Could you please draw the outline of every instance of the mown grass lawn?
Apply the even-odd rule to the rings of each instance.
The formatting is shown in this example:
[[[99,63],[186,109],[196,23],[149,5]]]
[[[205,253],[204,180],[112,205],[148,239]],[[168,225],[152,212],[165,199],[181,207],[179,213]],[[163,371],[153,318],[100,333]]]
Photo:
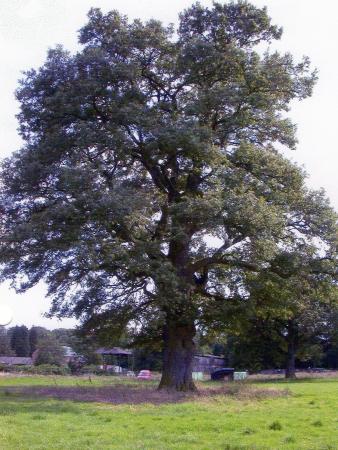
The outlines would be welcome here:
[[[289,388],[291,395],[259,399],[253,398],[239,398],[226,396],[204,397],[173,404],[112,405],[108,403],[88,403],[29,397],[10,390],[15,386],[99,386],[125,382],[110,378],[93,378],[91,384],[89,380],[70,377],[35,377],[0,377],[0,449],[5,450],[27,449],[31,450],[46,449],[100,450],[111,449],[157,449],[217,449],[231,450],[242,449],[292,449],[297,450],[338,449],[338,379],[313,379],[288,382],[255,383],[261,388],[271,387],[279,389]],[[135,384],[134,380],[126,383]]]

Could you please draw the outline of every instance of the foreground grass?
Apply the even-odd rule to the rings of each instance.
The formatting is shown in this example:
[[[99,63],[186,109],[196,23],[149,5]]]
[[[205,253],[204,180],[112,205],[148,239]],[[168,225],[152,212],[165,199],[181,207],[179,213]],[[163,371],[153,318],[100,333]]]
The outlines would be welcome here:
[[[40,398],[29,398],[10,391],[12,386],[46,386],[56,384],[66,386],[104,386],[112,383],[135,384],[133,380],[112,379],[107,377],[88,379],[84,378],[35,376],[31,377],[0,377],[0,448],[4,450],[72,449],[77,450],[134,449],[155,450],[178,449],[221,449],[228,450],[251,449],[290,449],[323,450],[338,449],[338,379],[316,379],[288,382],[256,383],[262,388],[271,387],[281,389],[289,388],[291,396],[274,397],[258,400],[254,398],[238,398],[221,396],[191,400],[175,404],[152,405],[148,404],[134,405],[116,405],[53,400]]]

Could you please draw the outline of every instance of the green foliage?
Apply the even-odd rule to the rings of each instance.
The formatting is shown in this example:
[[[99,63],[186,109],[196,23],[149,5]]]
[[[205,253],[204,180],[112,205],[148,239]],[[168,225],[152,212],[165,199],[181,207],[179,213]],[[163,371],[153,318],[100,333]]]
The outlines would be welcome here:
[[[67,345],[71,346],[71,347],[77,354],[81,356],[87,365],[100,365],[103,363],[102,356],[96,353],[96,351],[100,346],[98,340],[94,334],[89,336],[82,333],[81,334],[81,330],[67,330],[70,331],[69,336],[67,340]],[[111,347],[113,344],[112,339],[108,343]]]
[[[7,331],[5,327],[1,326],[0,327],[0,356],[14,356],[14,353],[11,347],[10,342],[10,338]]]
[[[14,351],[16,356],[21,357],[28,357],[30,354],[30,350],[29,335],[28,328],[23,325],[21,326],[17,326],[13,327],[9,330],[10,336],[10,344],[13,351]]]
[[[30,355],[31,354],[32,355],[38,347],[39,340],[42,339],[50,334],[50,332],[46,329],[42,327],[33,326],[29,331]]]
[[[70,371],[67,366],[60,367],[59,365],[47,364],[40,364],[42,365],[34,366],[32,373],[43,375],[69,375]]]
[[[323,352],[324,354],[323,362],[325,367],[328,367],[336,369],[338,368],[338,308],[334,308],[328,318],[327,327],[323,336],[324,346]]]
[[[313,248],[303,245],[295,250],[285,251],[276,256],[273,262],[273,273],[266,273],[262,272],[257,276],[250,275],[249,288],[251,294],[252,310],[251,324],[262,332],[257,334],[263,336],[268,343],[269,337],[281,354],[285,354],[283,366],[288,368],[288,364],[292,364],[294,370],[294,361],[296,357],[301,361],[311,361],[318,365],[322,358],[322,342],[324,334],[327,330],[332,312],[338,308],[338,292],[335,282],[335,261],[320,260],[313,252]]]
[[[42,365],[53,365],[60,366],[65,364],[65,355],[64,350],[57,340],[50,336],[46,336],[39,340],[37,350],[37,355],[35,361],[35,365],[39,366]]]
[[[282,430],[282,426],[280,422],[279,421],[275,421],[273,422],[269,425],[269,429],[271,430],[278,431]]]
[[[64,346],[75,347],[77,343],[77,339],[75,330],[73,329],[57,328],[58,329],[51,330],[51,335],[52,335],[54,339],[58,341],[60,345]]]
[[[36,327],[32,327],[29,331],[29,335],[30,351],[30,355],[32,355],[35,351],[37,349],[38,339],[38,329],[37,331]]]
[[[38,366],[20,365],[14,365],[10,366],[6,365],[0,365],[0,372],[13,373],[17,373],[41,375],[70,375],[70,370],[66,366],[61,367],[57,365],[47,364],[42,364]]]
[[[13,373],[35,373],[34,370],[34,366],[24,365],[9,365],[1,364],[0,367],[0,372]]]
[[[162,352],[155,351],[149,348],[138,348],[133,351],[133,355],[134,369],[135,371],[146,369],[160,372],[163,366],[162,363],[163,357]]]

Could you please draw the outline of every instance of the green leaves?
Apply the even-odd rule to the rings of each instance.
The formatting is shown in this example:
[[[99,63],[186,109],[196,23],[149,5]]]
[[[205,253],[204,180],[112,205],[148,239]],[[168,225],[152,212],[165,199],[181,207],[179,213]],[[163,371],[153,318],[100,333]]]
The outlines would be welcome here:
[[[212,9],[205,8],[201,4],[197,3],[183,12],[180,16],[180,25],[179,30],[181,38],[185,41],[196,36],[219,45],[225,45],[232,43],[239,47],[243,47],[255,45],[262,41],[269,41],[272,39],[280,39],[282,32],[281,28],[271,25],[271,21],[267,14],[266,8],[260,9],[245,1],[240,1],[223,4],[215,2]]]

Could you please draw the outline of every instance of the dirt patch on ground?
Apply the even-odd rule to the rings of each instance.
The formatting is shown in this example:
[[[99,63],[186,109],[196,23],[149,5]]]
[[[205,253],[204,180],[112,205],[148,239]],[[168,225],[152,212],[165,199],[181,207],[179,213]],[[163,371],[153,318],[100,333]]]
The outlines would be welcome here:
[[[12,387],[4,389],[6,395],[17,395],[31,397],[38,399],[45,398],[51,398],[61,400],[68,400],[84,402],[93,402],[117,404],[135,404],[148,403],[152,404],[175,403],[190,400],[220,396],[230,396],[242,399],[260,399],[270,397],[277,397],[289,395],[288,391],[284,389],[263,389],[242,385],[227,385],[222,387],[212,388],[204,388],[195,393],[186,393],[158,390],[153,387],[124,386],[84,387],[56,386]]]
[[[251,384],[239,383],[233,383],[217,388],[210,388],[201,390],[198,394],[200,396],[212,397],[221,395],[234,397],[243,400],[249,400],[251,399],[256,400],[274,397],[283,397],[291,395],[290,389],[266,388],[262,388],[249,385]]]

